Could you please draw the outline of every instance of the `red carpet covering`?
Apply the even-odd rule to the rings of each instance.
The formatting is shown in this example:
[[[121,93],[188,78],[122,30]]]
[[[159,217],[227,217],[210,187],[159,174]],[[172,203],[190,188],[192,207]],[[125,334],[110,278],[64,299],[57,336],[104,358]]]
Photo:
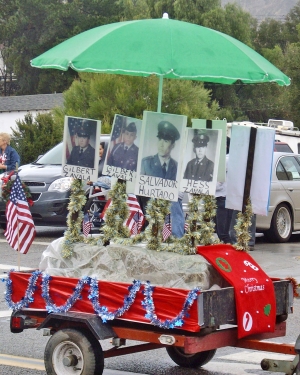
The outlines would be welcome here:
[[[252,334],[268,332],[273,332],[275,327],[276,313],[276,303],[274,289],[272,281],[249,254],[243,251],[237,251],[232,245],[223,245],[199,246],[196,251],[210,262],[235,289],[236,310],[238,325],[238,337],[241,338]]]

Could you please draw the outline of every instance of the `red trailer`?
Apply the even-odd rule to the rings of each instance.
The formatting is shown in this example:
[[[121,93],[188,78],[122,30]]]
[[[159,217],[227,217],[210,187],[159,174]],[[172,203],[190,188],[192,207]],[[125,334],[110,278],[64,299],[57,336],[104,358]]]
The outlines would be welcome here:
[[[41,330],[50,337],[45,349],[45,366],[48,375],[62,375],[71,374],[76,370],[77,375],[91,375],[102,374],[106,358],[165,347],[168,354],[175,363],[182,367],[197,368],[203,366],[212,359],[218,348],[229,346],[296,355],[293,362],[263,359],[261,365],[264,370],[281,372],[300,375],[299,355],[300,349],[300,335],[294,345],[280,344],[264,340],[272,338],[285,336],[287,315],[293,312],[293,298],[295,291],[293,280],[270,280],[275,300],[274,319],[269,308],[267,318],[274,320],[273,326],[268,325],[266,329],[258,327],[256,333],[247,334],[240,329],[240,323],[247,327],[250,315],[260,311],[256,310],[247,316],[246,324],[241,323],[238,297],[239,287],[235,286],[214,290],[187,290],[152,286],[149,282],[143,283],[136,280],[132,285],[95,280],[90,278],[78,279],[45,275],[38,270],[30,273],[10,272],[7,282],[6,300],[13,310],[11,318],[11,332],[17,333],[30,328]],[[256,264],[248,254],[243,254],[244,263],[255,272]],[[110,338],[112,347],[103,352],[100,341]],[[225,252],[223,257],[216,258],[226,273]],[[126,347],[126,340],[136,340],[138,344]],[[256,280],[257,289],[256,300],[259,293],[259,284]],[[226,247],[226,254],[230,253]]]

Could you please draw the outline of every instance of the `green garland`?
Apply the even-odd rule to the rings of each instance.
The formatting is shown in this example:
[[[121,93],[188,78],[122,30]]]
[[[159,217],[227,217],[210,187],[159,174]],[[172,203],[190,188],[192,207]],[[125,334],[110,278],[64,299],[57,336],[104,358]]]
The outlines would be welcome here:
[[[251,202],[250,199],[248,199],[245,211],[244,213],[240,212],[238,213],[237,218],[237,222],[234,228],[236,230],[236,234],[237,242],[234,246],[237,250],[242,251],[249,251],[249,247],[248,244],[251,237],[250,232],[249,234],[249,229],[251,225],[251,220],[253,215]]]
[[[170,202],[162,199],[150,199],[147,206],[147,211],[146,218],[149,223],[145,231],[130,238],[130,231],[128,227],[124,226],[124,221],[129,217],[129,210],[127,204],[126,184],[122,182],[117,182],[109,193],[112,202],[105,214],[105,224],[102,229],[103,233],[103,238],[93,238],[89,239],[83,236],[81,232],[83,217],[82,207],[86,204],[86,198],[85,193],[82,187],[82,181],[74,179],[71,186],[71,190],[70,201],[68,207],[69,212],[67,219],[68,228],[64,235],[62,254],[63,258],[68,258],[72,256],[74,243],[81,242],[102,245],[112,240],[116,243],[128,246],[145,241],[148,249],[159,251],[165,251],[188,255],[196,253],[196,245],[203,245],[205,246],[221,242],[214,237],[214,230],[215,224],[213,219],[216,213],[216,201],[214,196],[204,195],[192,195],[192,199],[188,202],[189,214],[187,222],[188,226],[187,230],[183,237],[179,239],[170,236],[165,243],[162,243],[162,231],[166,216],[170,213]],[[245,213],[239,213],[237,223],[235,227],[237,235],[237,243],[235,246],[237,250],[248,250],[248,242],[250,238],[248,231],[251,224],[252,210],[251,203],[249,199]],[[203,208],[201,208],[201,202],[203,202]]]
[[[208,245],[220,242],[214,238],[214,227],[215,225],[213,219],[216,213],[216,202],[214,196],[204,195],[197,195],[193,194],[191,199],[188,204],[189,210],[189,214],[187,222],[188,227],[186,232],[184,236],[176,241],[176,247],[180,249],[178,252],[189,255],[190,254],[196,254],[196,245]],[[203,207],[201,210],[201,201],[203,201]]]
[[[68,206],[69,212],[67,218],[67,225],[68,229],[64,232],[64,241],[62,247],[62,255],[64,258],[68,258],[72,257],[74,244],[78,242],[84,242],[84,237],[81,232],[82,228],[83,215],[82,208],[86,202],[86,198],[85,193],[82,186],[82,180],[74,179],[71,185],[71,191],[70,200]]]
[[[117,182],[109,193],[109,197],[113,201],[106,211],[105,216],[105,224],[102,228],[103,234],[103,242],[106,243],[111,239],[116,242],[118,238],[130,238],[130,232],[129,228],[123,225],[125,220],[129,217],[129,211],[127,203],[126,184],[125,182]]]
[[[201,198],[203,199],[204,207],[199,227],[200,237],[200,243],[204,245],[205,246],[219,242],[217,239],[216,241],[214,235],[215,229],[215,225],[214,218],[216,215],[216,200],[214,196],[209,195],[205,195]]]

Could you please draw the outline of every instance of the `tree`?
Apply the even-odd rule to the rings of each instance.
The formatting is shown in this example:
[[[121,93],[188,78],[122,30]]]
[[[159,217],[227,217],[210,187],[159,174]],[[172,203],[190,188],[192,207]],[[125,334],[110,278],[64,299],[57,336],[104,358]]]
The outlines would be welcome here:
[[[30,66],[30,60],[63,41],[83,31],[102,24],[119,20],[118,14],[119,8],[116,1],[102,0],[103,1],[85,0],[13,0],[9,2],[11,8],[5,5],[0,11],[1,26],[0,31],[0,39],[3,44],[2,52],[8,71],[15,74],[18,80],[18,94],[61,92],[68,88],[77,74],[71,70],[64,72],[53,70],[39,70]]]
[[[200,25],[204,25],[204,21],[208,13],[216,9],[221,9],[221,0],[176,0],[174,4],[175,15],[176,19],[182,20]]]
[[[80,79],[74,81],[69,90],[64,93],[64,109],[57,108],[54,112],[54,119],[57,124],[62,123],[65,115],[99,119],[102,121],[102,133],[109,133],[112,125],[115,113],[135,118],[142,118],[144,110],[156,111],[157,107],[158,83],[158,77],[149,77],[147,78],[118,75],[85,73],[80,75]],[[222,115],[216,102],[211,100],[209,91],[204,89],[202,83],[189,81],[171,80],[165,80],[163,90],[162,112],[187,115],[190,123],[191,118],[206,118],[213,119]]]
[[[146,0],[119,0],[119,4],[123,10],[120,20],[125,21],[130,20],[141,19],[145,19],[152,18],[150,15],[150,10],[149,8]]]
[[[292,43],[288,46],[287,51],[285,57],[285,63],[287,67],[287,72],[288,76],[290,76],[292,83],[289,89],[288,94],[288,101],[289,105],[287,109],[289,113],[286,118],[294,122],[295,126],[300,127],[299,111],[300,109],[300,42],[296,43]]]
[[[228,3],[223,10],[223,8],[215,8],[206,13],[203,22],[203,26],[211,28],[219,31],[229,35],[236,39],[237,39],[251,47],[253,43],[253,37],[256,31],[256,27],[257,23],[255,19],[249,14],[251,13],[245,12],[239,5]]]
[[[255,39],[255,47],[257,51],[261,53],[263,48],[267,48],[271,49],[278,45],[283,50],[285,49],[287,44],[287,40],[284,34],[284,23],[273,19],[266,19],[259,25],[257,35]]]
[[[300,1],[298,1],[298,2],[290,11],[287,15],[286,18],[284,25],[284,35],[287,41],[291,43],[297,42],[299,37],[297,27],[300,22]]]
[[[63,123],[54,123],[52,113],[38,114],[34,119],[31,113],[25,115],[24,120],[17,120],[17,129],[12,130],[13,146],[16,147],[21,158],[21,164],[26,164],[36,160],[39,155],[43,154],[55,145],[62,140],[63,132]]]

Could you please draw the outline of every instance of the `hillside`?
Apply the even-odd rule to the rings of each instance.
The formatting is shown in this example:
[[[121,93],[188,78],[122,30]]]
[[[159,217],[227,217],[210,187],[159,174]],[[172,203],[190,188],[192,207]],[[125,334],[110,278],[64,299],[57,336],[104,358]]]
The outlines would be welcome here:
[[[236,3],[241,6],[244,10],[249,12],[252,16],[258,19],[258,21],[262,21],[265,18],[272,18],[283,21],[288,12],[298,3],[298,0],[238,0],[220,0],[223,6],[228,3]]]

